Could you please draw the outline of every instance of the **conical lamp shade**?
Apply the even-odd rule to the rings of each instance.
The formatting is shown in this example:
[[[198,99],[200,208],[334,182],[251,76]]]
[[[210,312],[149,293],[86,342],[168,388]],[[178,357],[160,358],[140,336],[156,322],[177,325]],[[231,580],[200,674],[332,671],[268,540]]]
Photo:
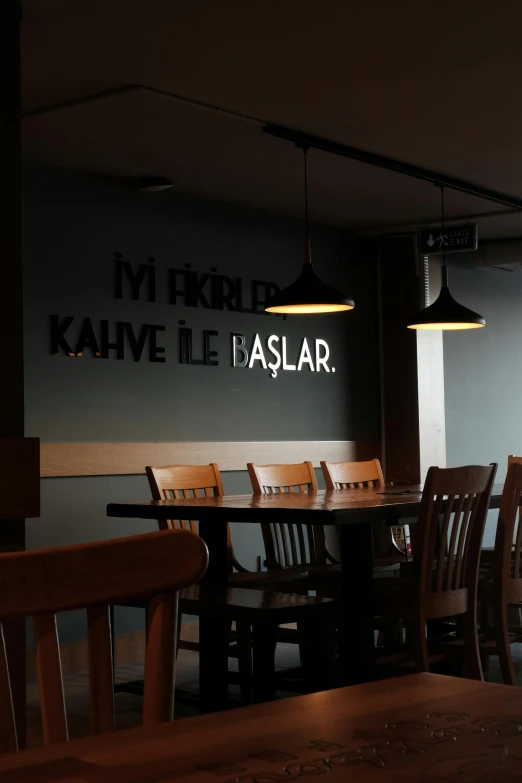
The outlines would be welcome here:
[[[438,298],[433,304],[420,311],[415,320],[408,324],[408,328],[419,330],[460,330],[481,328],[486,325],[485,319],[477,313],[458,303],[451,294],[447,285],[443,284]]]
[[[264,309],[268,312],[294,314],[312,314],[344,311],[354,309],[354,302],[342,293],[326,284],[318,277],[310,263],[305,262],[299,277],[293,284],[276,293],[267,303]]]

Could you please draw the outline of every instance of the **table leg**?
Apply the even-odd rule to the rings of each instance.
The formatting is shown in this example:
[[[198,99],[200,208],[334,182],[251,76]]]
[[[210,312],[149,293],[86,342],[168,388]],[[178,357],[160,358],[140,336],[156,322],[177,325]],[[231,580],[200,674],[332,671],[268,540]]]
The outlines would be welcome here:
[[[259,626],[253,625],[252,632],[253,674],[253,683],[254,703],[260,703],[275,700],[275,662],[274,658],[277,641],[277,626]]]
[[[211,708],[220,709],[226,706],[228,690],[228,647],[229,625],[226,621],[205,617],[200,617],[199,625],[200,633],[199,665],[200,679],[200,691],[202,699]],[[227,584],[228,576],[227,522],[200,519],[199,533],[207,545],[209,552],[209,565],[201,584],[205,586],[214,585],[221,588]]]
[[[373,680],[375,676],[374,625],[373,620],[373,565],[372,530],[369,522],[340,525],[340,547],[342,568],[341,583],[341,603],[339,635],[340,651],[343,665],[344,681],[346,685],[363,683]]]
[[[297,621],[301,665],[306,693],[312,693],[329,689],[335,686],[335,669],[336,623],[337,615],[329,611],[325,611],[323,619],[312,621]]]

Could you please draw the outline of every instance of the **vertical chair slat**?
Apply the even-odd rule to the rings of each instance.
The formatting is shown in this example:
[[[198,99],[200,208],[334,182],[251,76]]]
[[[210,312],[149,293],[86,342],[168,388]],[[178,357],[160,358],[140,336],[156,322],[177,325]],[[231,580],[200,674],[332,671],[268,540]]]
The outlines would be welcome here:
[[[518,523],[515,541],[515,547],[513,569],[513,578],[517,579],[520,578],[520,562],[521,558],[522,536],[522,521],[521,510],[519,507],[518,512]]]
[[[467,531],[466,532],[466,536],[462,558],[462,575],[460,583],[456,583],[457,587],[463,587],[466,585],[466,581],[469,555],[475,518],[478,512],[478,500],[477,496],[474,496],[473,504]]]
[[[457,506],[454,515],[453,522],[448,549],[448,560],[445,589],[448,591],[452,589],[452,582],[455,560],[455,547],[458,533],[460,528],[462,513],[466,496],[464,495],[458,495]]]
[[[145,659],[145,681],[143,699],[142,726],[150,726],[158,722],[169,721],[173,719],[174,704],[174,677],[177,641],[176,637],[177,623],[178,598],[176,592],[153,597],[148,605],[147,620],[148,626],[147,643]]]
[[[284,565],[281,554],[279,543],[278,530],[278,526],[272,523],[262,525],[262,531],[269,532],[269,536],[265,536],[265,552],[269,561],[272,554],[275,563],[281,566]]]
[[[463,563],[463,555],[466,538],[466,534],[471,520],[474,506],[475,495],[471,494],[467,498],[465,504],[463,517],[460,528],[455,559],[455,578],[454,576],[455,589],[460,588],[461,577],[465,572],[462,567]]]
[[[114,731],[115,727],[112,646],[109,610],[108,605],[98,605],[87,608],[89,673],[90,685],[91,734],[100,734]]]
[[[284,554],[282,546],[281,530],[279,525],[273,524],[273,529],[275,540],[275,544],[277,551],[277,561],[283,568],[285,565]]]
[[[306,544],[303,529],[303,525],[299,524],[296,524],[296,528],[298,540],[299,548],[298,563],[303,563],[307,562]]]
[[[309,555],[309,560],[311,564],[317,564],[318,560],[316,554],[317,545],[315,538],[315,526],[307,525],[306,527],[306,531],[308,543]],[[322,534],[324,536],[324,530]]]
[[[284,523],[280,525],[280,529],[282,545],[284,556],[285,566],[293,565],[289,555],[288,544],[287,538],[289,535],[289,525]]]
[[[41,708],[43,735],[45,745],[68,740],[68,735],[62,677],[60,655],[55,614],[43,614],[33,618],[37,670]]]
[[[290,544],[292,555],[292,564],[295,565],[299,563],[299,559],[298,554],[296,543],[296,532],[299,525],[289,524],[288,529]]]
[[[436,545],[439,528],[439,521],[442,508],[443,499],[443,495],[437,495],[429,500],[428,513],[427,517],[430,521],[428,528],[428,539],[427,562],[433,563],[436,559]],[[432,587],[432,571],[426,572],[426,590],[431,593]],[[434,525],[431,521],[436,522]]]
[[[443,520],[440,532],[439,550],[438,554],[436,575],[435,590],[439,593],[442,589],[443,578],[445,563],[448,568],[452,553],[448,551],[447,542],[447,536],[455,499],[454,495],[449,495],[443,517]]]
[[[11,690],[5,645],[3,629],[0,623],[0,752],[10,752],[18,750],[18,745]]]

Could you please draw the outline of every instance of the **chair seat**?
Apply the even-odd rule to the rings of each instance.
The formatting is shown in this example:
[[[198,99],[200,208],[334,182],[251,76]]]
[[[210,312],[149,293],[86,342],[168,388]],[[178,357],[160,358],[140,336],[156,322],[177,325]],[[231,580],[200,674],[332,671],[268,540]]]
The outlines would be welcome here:
[[[256,589],[268,591],[272,587],[274,588],[281,587],[280,592],[289,592],[299,591],[300,587],[304,589],[308,574],[307,572],[294,573],[288,571],[283,570],[271,572],[252,572],[248,571],[230,573],[228,579],[228,587],[246,588],[250,590],[256,590]],[[129,606],[133,608],[145,608],[147,602],[138,600],[119,604],[120,605]]]
[[[415,586],[410,579],[402,577],[376,580],[374,588],[374,611],[377,616],[391,617],[405,619],[414,619],[418,614],[418,607],[412,598],[415,594]],[[468,602],[468,592],[466,588],[456,590],[426,593],[425,600],[426,620],[444,617],[450,617],[466,611]]]
[[[277,571],[257,572],[244,571],[231,573],[228,578],[228,585],[234,587],[241,587],[253,589],[269,589],[271,585],[275,587],[280,586],[285,588],[285,592],[294,587],[298,588],[299,584],[306,580],[308,576],[308,571],[296,573],[282,569]]]
[[[194,585],[190,588],[179,592],[179,605],[182,613],[198,616],[215,617],[231,620],[250,618],[253,623],[270,616],[270,622],[281,624],[297,621],[304,612],[318,612],[330,607],[335,603],[334,599],[292,593],[236,587],[223,587]],[[124,605],[136,608],[145,608],[147,601],[133,601]]]
[[[253,625],[278,625],[308,619],[322,618],[325,611],[333,610],[336,603],[332,599],[291,593],[283,593],[270,590],[265,591],[233,587],[219,588],[196,585],[180,593],[180,608],[183,613],[235,621],[238,620],[248,622]]]

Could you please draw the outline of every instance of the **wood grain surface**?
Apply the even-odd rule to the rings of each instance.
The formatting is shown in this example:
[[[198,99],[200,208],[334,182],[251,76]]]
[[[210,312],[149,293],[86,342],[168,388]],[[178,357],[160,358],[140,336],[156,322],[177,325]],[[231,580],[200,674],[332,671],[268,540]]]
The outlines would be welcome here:
[[[429,674],[423,674],[330,691],[180,721],[59,744],[49,748],[6,754],[0,758],[0,778],[3,783],[196,783],[236,783],[271,783],[280,780],[319,779],[327,773],[325,781],[427,783],[436,781],[486,783],[522,780],[522,708],[518,689]]]
[[[387,490],[375,488],[329,491],[319,491],[315,493],[291,493],[252,495],[226,495],[221,497],[124,503],[110,503],[107,508],[108,515],[118,517],[134,517],[150,519],[166,519],[184,515],[194,519],[209,518],[230,521],[252,522],[287,521],[295,520],[307,524],[344,524],[356,522],[415,517],[420,509],[421,485],[410,485],[405,491],[398,488]],[[490,507],[498,508],[502,491],[502,485],[494,485]]]
[[[366,459],[380,456],[380,443],[367,441],[300,441],[232,442],[203,442],[103,443],[41,443],[41,477],[52,477],[144,474],[146,465],[171,465],[175,464],[196,465],[217,462],[221,471],[245,471],[247,462],[262,464],[278,462],[297,462],[309,459],[318,468],[321,460],[337,461]]]

